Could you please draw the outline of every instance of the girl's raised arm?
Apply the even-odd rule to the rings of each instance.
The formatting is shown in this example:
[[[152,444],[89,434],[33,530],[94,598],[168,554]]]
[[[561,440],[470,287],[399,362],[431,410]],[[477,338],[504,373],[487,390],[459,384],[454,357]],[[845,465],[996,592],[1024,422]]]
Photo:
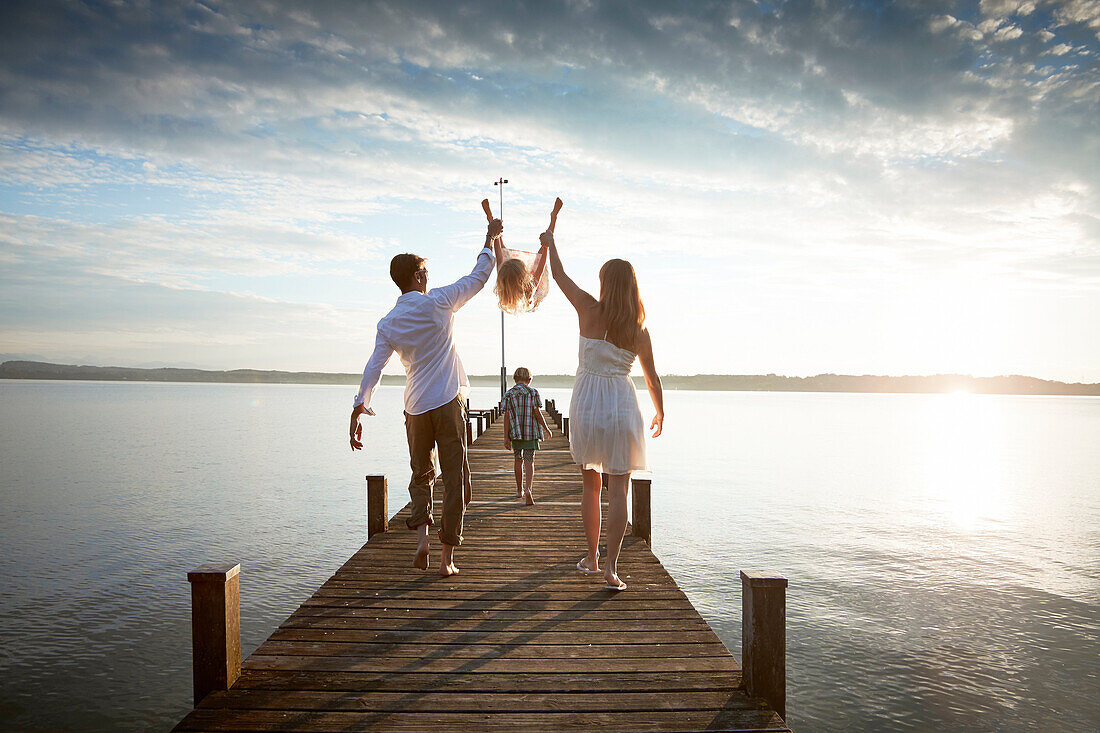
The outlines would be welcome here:
[[[536,289],[544,274],[546,263],[548,246],[543,244],[540,248],[536,258],[533,276],[533,283]]]
[[[559,288],[574,307],[579,313],[584,309],[591,307],[597,303],[596,299],[576,285],[573,281],[564,271],[560,256],[557,250],[553,233],[547,230],[540,237],[540,241],[548,250],[552,275]]]

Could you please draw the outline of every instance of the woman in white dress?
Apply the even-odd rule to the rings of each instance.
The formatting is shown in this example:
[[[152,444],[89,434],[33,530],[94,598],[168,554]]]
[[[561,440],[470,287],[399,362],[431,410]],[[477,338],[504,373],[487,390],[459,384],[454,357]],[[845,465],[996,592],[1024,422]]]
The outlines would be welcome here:
[[[578,313],[580,337],[579,365],[570,403],[570,448],[574,461],[581,466],[583,475],[582,513],[588,553],[576,566],[587,575],[601,573],[598,547],[601,525],[601,472],[609,475],[609,501],[606,532],[606,557],[602,571],[608,590],[624,590],[626,586],[617,575],[617,563],[627,523],[627,498],[631,470],[648,470],[644,426],[635,388],[629,374],[635,358],[639,359],[656,412],[650,426],[654,438],[661,434],[664,416],[662,384],[655,370],[650,335],[644,327],[644,309],[631,263],[618,259],[608,260],[600,270],[600,296],[598,300],[577,286],[565,273],[551,231],[540,236],[544,246],[548,246],[553,279]]]

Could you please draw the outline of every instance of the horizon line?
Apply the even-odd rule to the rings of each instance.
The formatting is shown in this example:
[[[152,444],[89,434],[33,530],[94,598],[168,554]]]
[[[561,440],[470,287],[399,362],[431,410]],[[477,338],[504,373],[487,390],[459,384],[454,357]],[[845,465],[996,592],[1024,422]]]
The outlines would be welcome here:
[[[982,376],[960,373],[941,372],[929,374],[888,374],[824,372],[803,376],[793,376],[774,372],[764,373],[723,373],[713,372],[689,374],[669,373],[661,374],[662,378],[692,379],[707,378],[763,378],[797,380],[806,380],[827,377],[851,378],[902,379],[962,378],[974,380],[1023,379],[1059,385],[1090,387],[1100,387],[1100,382],[1070,382],[1018,374],[1002,374]],[[334,378],[359,376],[360,372],[342,372],[303,370],[265,369],[246,367],[230,369],[211,369],[196,367],[161,366],[157,367],[136,367],[116,365],[77,364],[20,359],[10,359],[0,362],[0,370],[11,365],[21,364],[76,369],[112,369],[148,372],[166,371],[199,372],[207,374],[258,373],[277,375],[314,375]],[[499,380],[499,374],[468,374],[467,379],[490,380]],[[546,373],[533,376],[547,378],[573,378],[576,374],[566,373]],[[405,374],[382,374],[383,378],[405,379]]]

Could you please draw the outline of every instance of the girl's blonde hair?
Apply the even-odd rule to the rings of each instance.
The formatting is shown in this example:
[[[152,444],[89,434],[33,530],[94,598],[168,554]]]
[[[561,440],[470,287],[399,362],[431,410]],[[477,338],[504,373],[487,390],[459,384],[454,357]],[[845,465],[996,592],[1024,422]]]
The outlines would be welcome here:
[[[515,314],[533,310],[536,306],[532,297],[534,289],[533,275],[523,261],[517,258],[509,258],[499,265],[496,282],[494,287],[501,309],[511,314]]]
[[[640,294],[634,269],[629,262],[621,259],[613,259],[606,262],[599,272],[600,288],[599,306],[607,324],[607,340],[617,346],[636,352],[636,341],[643,327],[645,316],[645,310]]]

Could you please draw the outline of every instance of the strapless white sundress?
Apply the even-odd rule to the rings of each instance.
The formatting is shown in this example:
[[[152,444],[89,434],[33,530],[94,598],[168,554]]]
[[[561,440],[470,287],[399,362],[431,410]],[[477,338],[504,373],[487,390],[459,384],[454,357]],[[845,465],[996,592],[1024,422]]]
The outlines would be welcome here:
[[[580,336],[579,363],[569,408],[570,428],[570,448],[573,460],[583,468],[610,474],[623,474],[633,471],[648,470],[644,426],[636,390],[629,373],[636,355],[603,339],[593,339]]]

